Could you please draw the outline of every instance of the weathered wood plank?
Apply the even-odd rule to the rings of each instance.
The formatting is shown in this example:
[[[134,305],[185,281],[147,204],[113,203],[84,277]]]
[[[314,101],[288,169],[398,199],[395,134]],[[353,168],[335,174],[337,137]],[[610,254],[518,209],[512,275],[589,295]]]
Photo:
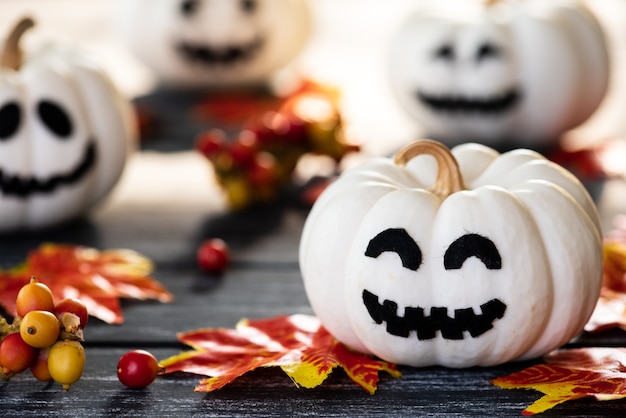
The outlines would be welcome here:
[[[490,417],[519,416],[523,409],[541,396],[537,391],[503,390],[490,385],[489,380],[520,369],[530,364],[511,364],[493,368],[479,368],[456,370],[435,367],[422,369],[402,368],[403,376],[397,380],[382,372],[378,391],[372,397],[357,386],[341,371],[335,371],[324,384],[314,389],[297,388],[286,375],[278,369],[264,369],[249,373],[225,388],[208,394],[194,392],[194,387],[201,380],[199,376],[179,374],[159,378],[145,390],[128,390],[116,378],[116,364],[124,349],[87,347],[87,366],[83,376],[67,393],[56,384],[48,385],[36,381],[27,374],[17,376],[12,381],[0,384],[1,411],[3,418],[17,417],[66,416],[153,416],[166,417],[199,416],[257,416],[261,417],[316,416],[404,417],[408,416],[459,417],[463,416]],[[592,402],[582,400],[561,405],[541,416],[595,417],[600,416],[623,416],[626,401]],[[175,353],[175,349],[150,349],[160,359]]]

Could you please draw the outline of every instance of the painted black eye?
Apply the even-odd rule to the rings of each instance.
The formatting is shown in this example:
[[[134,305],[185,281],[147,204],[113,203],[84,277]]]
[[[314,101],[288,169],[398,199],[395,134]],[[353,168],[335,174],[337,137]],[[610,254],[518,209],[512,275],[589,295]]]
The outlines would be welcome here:
[[[8,140],[18,131],[21,121],[21,110],[18,104],[14,102],[10,102],[0,107],[0,141]]]
[[[42,100],[37,105],[36,110],[39,117],[45,126],[56,135],[61,138],[66,138],[70,136],[73,128],[72,123],[68,114],[61,106],[52,101],[46,100]]]
[[[240,3],[241,8],[245,13],[250,14],[254,13],[256,11],[257,7],[257,1],[255,0],[241,0]]]
[[[501,257],[499,252],[492,240],[477,234],[467,234],[462,236],[453,242],[446,251],[444,255],[444,266],[446,270],[460,269],[468,258],[473,257],[477,257],[480,261],[484,263],[487,269],[501,269],[502,263]]]
[[[477,52],[476,59],[479,63],[487,59],[495,59],[500,57],[501,53],[500,48],[492,44],[488,43],[483,43],[479,48]]]
[[[436,59],[440,59],[446,61],[453,61],[455,58],[455,52],[453,46],[449,44],[445,44],[435,50],[434,54],[434,58]]]
[[[371,239],[365,252],[365,256],[375,258],[384,252],[394,252],[398,254],[403,266],[408,269],[416,271],[422,263],[422,254],[418,245],[410,236],[405,229],[395,229],[391,228],[383,231]]]
[[[199,7],[199,1],[197,0],[185,0],[180,3],[180,11],[183,16],[188,17],[189,17],[196,13]]]

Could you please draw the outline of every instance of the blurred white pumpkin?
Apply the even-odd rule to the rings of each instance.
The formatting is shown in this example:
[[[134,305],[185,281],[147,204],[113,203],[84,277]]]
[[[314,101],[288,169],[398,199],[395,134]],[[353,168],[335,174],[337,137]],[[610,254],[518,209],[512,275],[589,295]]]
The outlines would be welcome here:
[[[124,168],[130,147],[135,138],[132,109],[129,102],[123,98],[106,74],[87,57],[67,48],[50,46],[28,55],[24,61],[18,43],[21,34],[33,25],[32,19],[20,21],[0,52],[0,231],[40,228],[60,223],[81,215],[106,196],[118,181]]]
[[[605,95],[609,79],[609,59],[606,39],[597,20],[583,4],[575,0],[497,0],[487,1],[463,0],[457,1],[434,2],[414,12],[397,31],[390,45],[390,67],[391,85],[399,102],[425,131],[425,135],[452,145],[467,141],[476,141],[504,149],[520,146],[543,149],[555,144],[562,133],[581,124],[598,108]]]
[[[307,0],[120,0],[118,12],[120,34],[132,52],[154,72],[162,84],[213,87],[258,84],[265,83],[280,69],[290,63],[303,48],[311,30],[311,18]]]

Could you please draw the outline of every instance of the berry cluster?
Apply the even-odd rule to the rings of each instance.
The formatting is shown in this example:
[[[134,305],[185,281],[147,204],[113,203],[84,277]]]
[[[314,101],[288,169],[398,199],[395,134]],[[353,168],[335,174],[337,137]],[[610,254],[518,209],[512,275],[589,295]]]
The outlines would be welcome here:
[[[57,381],[66,390],[81,377],[85,362],[85,353],[80,341],[83,341],[83,329],[88,319],[88,312],[85,304],[76,299],[69,298],[56,303],[49,288],[32,276],[29,283],[21,288],[16,299],[16,307],[17,315],[11,324],[4,318],[0,318],[0,379],[8,380],[15,375],[29,369],[34,377],[41,381]]]
[[[305,91],[291,97],[276,111],[267,111],[250,119],[234,138],[229,138],[223,129],[211,129],[200,133],[196,141],[196,149],[207,158],[213,165],[218,181],[226,192],[230,205],[234,209],[240,209],[254,204],[271,202],[292,180],[293,171],[301,157],[306,154],[313,154],[329,156],[337,163],[349,152],[358,150],[358,146],[346,142],[343,136],[342,122],[336,101],[328,95],[318,91]]]

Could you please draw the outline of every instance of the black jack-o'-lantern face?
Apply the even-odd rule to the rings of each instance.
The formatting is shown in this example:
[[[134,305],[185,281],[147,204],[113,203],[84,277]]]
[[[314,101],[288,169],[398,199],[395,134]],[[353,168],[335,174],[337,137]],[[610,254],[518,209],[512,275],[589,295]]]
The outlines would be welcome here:
[[[30,147],[42,146],[34,141],[30,144],[26,144],[28,134],[24,135],[25,125],[30,122],[26,120],[31,117],[37,120],[31,122],[40,127],[38,136],[42,140],[55,141],[65,147],[74,147],[76,141],[74,137],[75,125],[72,117],[62,104],[55,100],[42,98],[32,106],[32,112],[28,112],[21,102],[10,100],[0,105],[0,143],[7,154],[12,143],[22,141],[21,148],[18,143],[14,145],[34,155],[38,152]],[[81,158],[77,161],[59,171],[49,172],[44,176],[26,173],[21,174],[6,167],[0,167],[0,194],[6,198],[26,199],[36,195],[51,195],[55,193],[61,188],[79,183],[93,169],[96,159],[96,146],[94,140],[88,140],[84,146]],[[15,161],[32,162],[30,155],[16,154],[6,155]],[[63,155],[47,155],[49,159],[63,159]],[[39,171],[43,169],[40,162]]]
[[[436,338],[438,330],[443,339],[462,340],[466,332],[473,338],[478,337],[493,328],[493,323],[504,316],[507,305],[497,298],[486,301],[480,305],[482,313],[476,314],[472,307],[455,309],[453,314],[448,311],[448,307],[405,307],[403,316],[397,314],[398,305],[395,301],[386,299],[381,302],[376,294],[364,289],[362,293],[363,303],[372,319],[377,324],[385,323],[387,332],[395,336],[409,338],[413,332],[420,341]],[[472,257],[478,258],[488,270],[498,270],[502,268],[502,260],[496,245],[488,238],[477,234],[469,233],[460,237],[450,244],[443,257],[444,270],[457,270],[462,268],[466,260]],[[365,257],[378,258],[383,252],[392,252],[397,254],[403,267],[416,272],[423,264],[422,253],[418,245],[403,228],[390,228],[383,231],[370,240],[365,253]]]
[[[223,19],[230,19],[234,22],[240,22],[240,26],[247,25],[252,28],[247,34],[240,37],[235,35],[230,39],[226,38],[222,41],[212,43],[208,38],[202,41],[182,38],[175,46],[180,56],[190,64],[206,66],[209,68],[228,67],[253,60],[261,51],[265,43],[265,37],[258,29],[253,27],[252,23],[260,5],[257,0],[237,0],[232,2],[235,10],[223,10]],[[202,11],[201,8],[211,6],[200,0],[182,0],[179,6],[179,12],[184,19],[190,22],[198,18]],[[221,10],[215,10],[217,14]],[[230,29],[234,30],[234,26]]]
[[[266,85],[280,69],[286,69],[289,63],[301,52],[309,38],[312,20],[308,0],[158,0],[125,0],[120,3],[120,30],[129,49],[155,74],[159,82],[166,85],[216,88]]]
[[[410,115],[418,120],[430,137],[452,143],[458,143],[462,137],[466,140],[481,141],[503,139],[520,116],[527,112],[527,86],[519,73],[519,56],[515,43],[506,29],[495,24],[453,25],[426,23],[419,20],[407,24],[399,33],[392,45],[390,64],[391,86],[400,103]]]
[[[443,116],[454,118],[463,117],[498,117],[513,110],[519,103],[522,96],[521,89],[516,86],[507,86],[499,91],[491,92],[473,92],[464,90],[439,92],[422,87],[418,87],[415,94],[420,103],[432,111]],[[475,45],[473,49],[468,52],[466,57],[460,56],[459,47],[450,41],[436,47],[431,53],[431,59],[434,65],[448,68],[441,71],[451,73],[468,72],[473,71],[475,78],[483,77],[480,72],[485,72],[486,78],[489,70],[484,68],[493,65],[499,65],[498,61],[505,59],[503,48],[490,40],[484,40]],[[470,67],[464,71],[463,67]]]
[[[443,1],[425,2],[410,13],[398,27],[390,42],[388,65],[390,86],[399,104],[417,124],[424,136],[443,142],[450,146],[468,142],[479,142],[500,149],[551,147],[557,145],[563,133],[585,122],[604,100],[610,68],[605,37],[596,16],[583,5],[517,1]]]

